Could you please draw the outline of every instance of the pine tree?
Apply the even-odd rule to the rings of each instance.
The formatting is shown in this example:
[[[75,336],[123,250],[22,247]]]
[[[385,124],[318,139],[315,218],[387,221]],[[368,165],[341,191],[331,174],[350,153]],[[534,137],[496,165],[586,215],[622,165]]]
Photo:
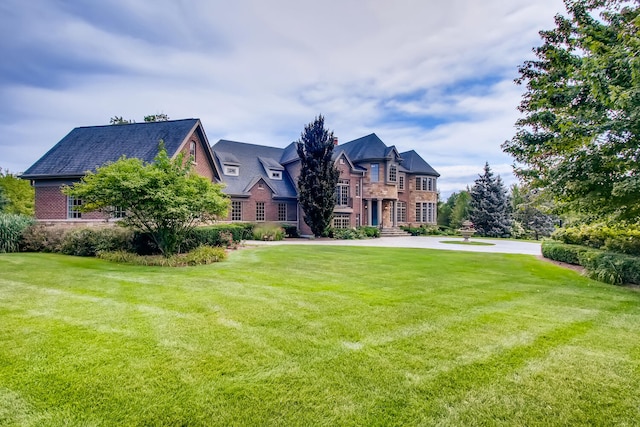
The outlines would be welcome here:
[[[301,172],[298,181],[299,201],[304,213],[304,220],[315,236],[323,236],[327,234],[331,221],[336,202],[335,191],[339,177],[339,173],[332,160],[334,144],[333,132],[327,131],[324,127],[324,117],[320,114],[313,122],[306,125],[297,144],[297,152],[301,160]]]
[[[476,180],[470,192],[471,198],[471,207],[470,212],[471,220],[478,234],[482,236],[495,237],[509,237],[511,227],[510,206],[506,189],[499,175],[495,178],[487,162],[484,168],[484,173]]]

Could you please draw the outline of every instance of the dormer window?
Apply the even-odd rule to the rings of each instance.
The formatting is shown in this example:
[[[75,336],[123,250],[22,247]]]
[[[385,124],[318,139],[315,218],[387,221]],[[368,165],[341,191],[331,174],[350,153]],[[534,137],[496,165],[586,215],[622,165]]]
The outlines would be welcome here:
[[[276,180],[282,180],[282,171],[270,170],[270,178]]]
[[[239,168],[238,166],[224,165],[224,174],[228,176],[239,176]]]

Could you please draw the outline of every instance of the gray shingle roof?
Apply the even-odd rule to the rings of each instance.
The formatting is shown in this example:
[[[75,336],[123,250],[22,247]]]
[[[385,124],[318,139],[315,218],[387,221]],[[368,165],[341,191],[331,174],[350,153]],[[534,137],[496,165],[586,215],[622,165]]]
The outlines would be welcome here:
[[[439,177],[441,175],[430,166],[420,155],[413,150],[405,152],[399,154],[403,159],[402,167],[406,169],[409,173],[418,174],[422,174],[431,175]]]
[[[353,162],[357,162],[369,159],[384,159],[388,153],[388,148],[380,138],[374,133],[351,141],[344,144],[338,145],[339,149],[343,150]]]
[[[396,150],[395,146],[391,146],[387,147],[381,139],[374,133],[368,135],[338,146],[340,150],[345,151],[351,160],[355,163],[366,160],[383,159],[390,157],[394,150]],[[436,176],[440,176],[422,157],[413,150],[398,154],[402,158],[401,168],[409,173],[418,173]]]
[[[22,177],[27,179],[69,177],[79,177],[105,163],[115,161],[124,155],[129,158],[138,158],[146,162],[152,162],[157,154],[159,141],[163,140],[166,149],[170,156],[174,155],[184,141],[191,133],[199,122],[198,118],[157,122],[149,122],[120,125],[113,125],[82,127],[75,128],[29,168],[24,173]]]
[[[225,140],[220,140],[212,147],[219,169],[224,171],[222,157],[217,153],[233,153],[239,164],[239,176],[229,176],[222,174],[221,179],[227,186],[222,190],[229,195],[242,196],[249,196],[248,191],[261,177],[274,192],[274,197],[297,198],[296,188],[289,175],[279,162],[285,149]],[[282,180],[271,179],[267,173],[268,168],[282,170]]]
[[[297,142],[293,142],[284,148],[282,156],[280,159],[280,163],[284,165],[299,160],[299,157],[297,151]]]

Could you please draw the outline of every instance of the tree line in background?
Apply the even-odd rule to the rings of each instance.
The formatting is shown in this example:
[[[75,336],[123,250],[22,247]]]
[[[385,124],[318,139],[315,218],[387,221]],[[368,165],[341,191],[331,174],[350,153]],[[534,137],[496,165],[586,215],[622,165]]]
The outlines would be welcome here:
[[[483,171],[474,182],[473,186],[459,192],[452,193],[447,200],[439,203],[438,208],[438,225],[446,229],[455,231],[461,228],[464,221],[469,219],[473,224],[477,235],[489,237],[505,237],[538,239],[542,237],[549,236],[560,222],[559,218],[551,213],[551,207],[542,203],[536,191],[515,183],[508,192],[500,176],[495,176],[487,162]]]

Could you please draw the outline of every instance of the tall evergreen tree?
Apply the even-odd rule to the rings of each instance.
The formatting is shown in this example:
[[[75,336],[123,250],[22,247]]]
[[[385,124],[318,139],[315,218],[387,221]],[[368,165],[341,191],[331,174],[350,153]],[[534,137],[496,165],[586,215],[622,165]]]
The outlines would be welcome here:
[[[339,176],[339,172],[332,161],[334,142],[333,132],[327,131],[324,127],[324,117],[320,114],[313,122],[306,125],[297,144],[297,152],[301,160],[301,172],[298,181],[299,201],[304,213],[304,221],[311,229],[315,236],[322,236],[327,234],[331,221],[336,201],[335,192]]]
[[[483,236],[494,237],[505,237],[509,236],[511,227],[510,206],[506,189],[499,175],[495,178],[487,162],[484,168],[484,173],[476,180],[470,192],[471,199],[470,204],[470,212],[471,220],[478,234]]]

